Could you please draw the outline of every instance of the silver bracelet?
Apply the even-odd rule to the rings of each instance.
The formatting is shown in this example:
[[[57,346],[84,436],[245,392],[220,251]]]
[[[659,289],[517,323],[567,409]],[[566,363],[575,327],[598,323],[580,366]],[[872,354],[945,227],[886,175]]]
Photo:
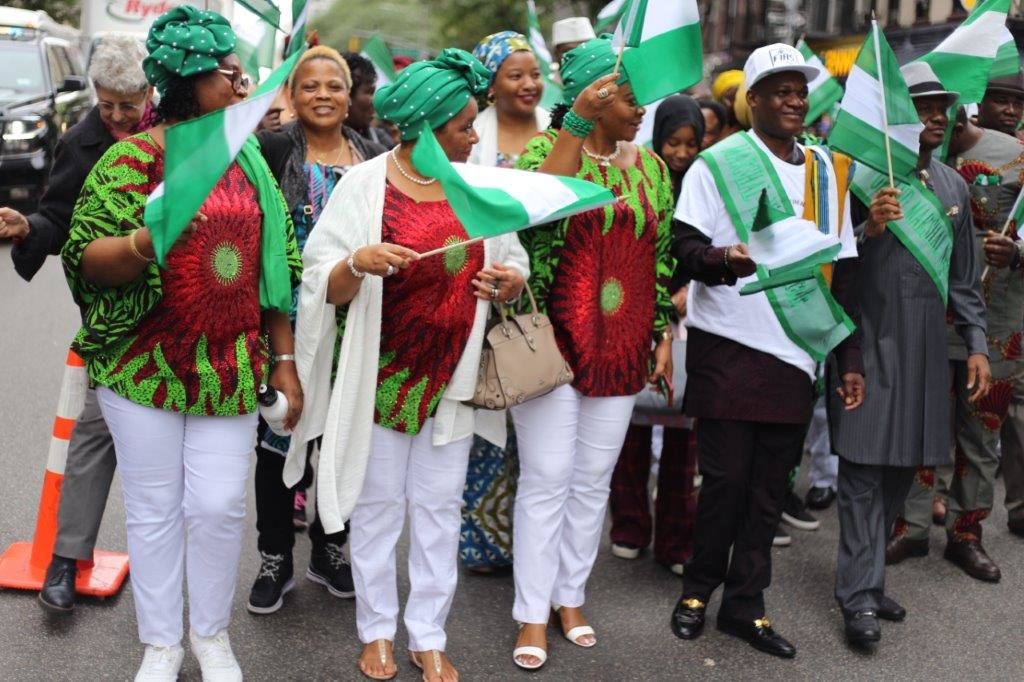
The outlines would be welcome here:
[[[278,355],[272,355],[272,359],[274,363],[277,363],[285,361],[295,361],[295,354],[280,354]]]
[[[360,246],[355,249],[350,256],[347,261],[348,268],[353,276],[358,279],[364,279],[367,273],[357,270],[354,263],[354,259],[359,250],[364,247]]]

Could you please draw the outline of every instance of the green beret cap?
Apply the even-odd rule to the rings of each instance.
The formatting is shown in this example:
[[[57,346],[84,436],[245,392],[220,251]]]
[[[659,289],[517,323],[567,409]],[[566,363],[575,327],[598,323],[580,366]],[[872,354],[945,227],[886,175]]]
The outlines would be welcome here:
[[[374,105],[379,118],[397,124],[402,141],[417,139],[420,134],[423,122],[427,122],[431,129],[439,128],[459,113],[473,97],[483,94],[488,89],[491,73],[480,61],[467,52],[456,48],[446,48],[433,60],[416,62],[402,70],[394,82],[377,90],[374,99]]]
[[[612,73],[619,53],[613,48],[609,33],[592,39],[568,52],[564,55],[559,72],[563,83],[563,103],[570,107],[582,91],[599,79]],[[628,80],[624,64],[620,66],[620,78],[615,82],[620,85]]]
[[[143,68],[148,81],[162,93],[169,78],[175,76],[186,78],[218,69],[220,59],[234,52],[237,39],[228,21],[219,14],[189,5],[181,5],[168,11],[156,19],[150,29],[146,42],[146,47],[149,53],[143,62]]]

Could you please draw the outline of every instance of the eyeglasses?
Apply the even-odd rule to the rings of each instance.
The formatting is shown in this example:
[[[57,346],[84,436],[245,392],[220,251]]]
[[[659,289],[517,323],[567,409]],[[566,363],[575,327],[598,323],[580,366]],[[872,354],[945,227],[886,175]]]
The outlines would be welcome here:
[[[143,110],[145,106],[145,102],[138,104],[122,102],[115,102],[101,101],[98,103],[101,111],[108,114],[120,111],[122,114],[129,115],[135,114]]]
[[[233,88],[236,91],[248,90],[251,83],[251,79],[249,75],[242,72],[228,69],[215,69],[216,72],[224,76],[230,81]]]

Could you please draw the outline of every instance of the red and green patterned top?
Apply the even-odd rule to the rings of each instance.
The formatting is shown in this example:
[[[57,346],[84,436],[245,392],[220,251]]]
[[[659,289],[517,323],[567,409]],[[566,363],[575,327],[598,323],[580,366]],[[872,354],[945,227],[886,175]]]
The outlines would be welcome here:
[[[375,419],[378,425],[411,435],[418,434],[428,418],[432,417],[463,353],[474,323],[476,306],[472,281],[484,265],[484,246],[479,242],[418,261],[384,280],[382,308],[380,353]],[[382,227],[382,241],[401,245],[421,253],[453,243],[468,240],[468,236],[447,201],[417,202],[400,191],[389,182],[386,189]]]
[[[583,395],[592,397],[632,395],[643,390],[649,371],[653,334],[668,328],[672,310],[669,289],[675,263],[670,251],[673,202],[671,179],[666,164],[651,151],[639,146],[635,165],[625,170],[601,166],[584,154],[577,177],[609,188],[620,200],[614,204],[577,215],[566,220],[521,231],[518,238],[530,256],[531,288],[551,319],[559,346],[575,373],[574,387]],[[517,165],[520,169],[537,170],[550,153],[560,131],[549,129],[532,138]]]
[[[89,242],[104,236],[122,236],[141,226],[146,199],[164,177],[163,152],[145,132],[113,145],[88,175],[73,216],[70,237],[62,255],[70,286],[83,312],[83,325],[75,344],[84,357],[91,380],[138,404],[193,415],[232,416],[256,411],[256,391],[267,375],[267,345],[261,322],[259,279],[262,218],[256,189],[236,163],[231,165],[201,207],[208,220],[169,251],[165,271],[152,264],[135,280],[115,289],[89,282],[81,276],[81,258]],[[292,228],[289,223],[287,256],[294,279],[300,278],[301,266]]]

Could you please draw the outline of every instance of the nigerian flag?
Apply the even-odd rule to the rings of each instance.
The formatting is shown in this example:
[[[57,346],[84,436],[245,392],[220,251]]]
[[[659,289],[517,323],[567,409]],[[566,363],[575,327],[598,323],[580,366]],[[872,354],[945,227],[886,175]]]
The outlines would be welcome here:
[[[281,15],[280,10],[274,3],[269,0],[238,0],[238,4],[259,17],[269,24],[276,28],[280,28],[281,20]]]
[[[872,29],[861,48],[846,82],[846,88],[836,120],[829,136],[829,145],[881,173],[889,173],[886,149],[886,129],[890,140],[892,171],[896,177],[907,177],[916,166],[919,153],[919,136],[924,127],[919,118],[893,51],[877,27],[877,22],[873,22]]]
[[[960,93],[960,104],[979,103],[984,95],[989,79],[1016,74],[1020,67],[1020,61],[1014,38],[1006,26],[1007,16],[1012,0],[986,0],[971,13],[968,18],[933,50],[918,59],[929,64],[945,89]]]
[[[296,53],[301,53],[307,49],[306,40],[306,33],[309,9],[309,3],[305,0],[293,0],[292,5],[292,30],[289,36],[286,58]]]
[[[638,103],[645,105],[671,94],[678,93],[702,79],[703,60],[700,19],[696,0],[628,0],[625,12],[616,30],[613,45],[620,50],[625,49],[621,60],[628,74],[631,87]]]
[[[613,0],[609,3],[598,12],[594,26],[595,32],[599,34],[609,29],[620,21],[626,9],[626,0]]]
[[[244,72],[252,76],[255,82],[261,82],[261,68],[268,69],[272,66],[274,59],[274,50],[275,28],[262,17],[244,9],[247,5],[243,5],[243,9],[235,14],[232,24],[237,40],[235,51],[242,65]]]
[[[550,110],[560,103],[562,98],[562,87],[551,78],[551,64],[553,60],[552,56],[546,45],[537,14],[534,0],[527,0],[528,29],[527,34],[527,39],[538,62],[544,83],[544,87],[540,102],[540,106],[546,110]]]
[[[426,123],[412,153],[413,164],[422,175],[438,179],[453,210],[471,238],[491,237],[558,220],[618,201],[611,191],[599,185],[575,178],[521,170],[450,162]]]
[[[382,38],[375,33],[363,46],[362,55],[372,63],[377,74],[377,86],[381,87],[392,83],[396,77],[391,52]]]
[[[843,89],[837,80],[831,75],[818,55],[814,53],[804,40],[800,39],[796,46],[803,56],[806,63],[820,68],[819,75],[812,81],[808,83],[808,112],[805,118],[805,125],[810,125],[831,108],[834,104],[842,99]]]
[[[145,207],[144,221],[150,232],[158,263],[164,265],[166,255],[195,215],[256,127],[286,81],[301,53],[297,52],[273,72],[252,95],[237,104],[170,126],[165,133],[164,179],[151,194]]]

